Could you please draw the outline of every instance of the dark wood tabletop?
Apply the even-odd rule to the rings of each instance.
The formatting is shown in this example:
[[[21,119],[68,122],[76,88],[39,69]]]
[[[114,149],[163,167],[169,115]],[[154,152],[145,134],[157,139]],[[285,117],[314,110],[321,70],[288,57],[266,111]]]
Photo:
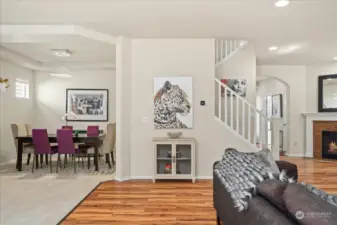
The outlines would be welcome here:
[[[74,143],[89,143],[94,147],[95,151],[94,158],[95,170],[97,171],[99,170],[98,163],[98,150],[99,146],[104,139],[105,138],[105,134],[101,133],[97,136],[87,135],[86,133],[84,134],[80,133],[82,134],[73,135],[73,139]],[[18,140],[17,159],[16,167],[18,171],[22,171],[22,160],[23,144],[28,143],[33,143],[33,139],[31,135],[28,135],[24,136],[18,136],[16,139]],[[57,143],[57,135],[55,134],[48,134],[49,142],[52,143]]]

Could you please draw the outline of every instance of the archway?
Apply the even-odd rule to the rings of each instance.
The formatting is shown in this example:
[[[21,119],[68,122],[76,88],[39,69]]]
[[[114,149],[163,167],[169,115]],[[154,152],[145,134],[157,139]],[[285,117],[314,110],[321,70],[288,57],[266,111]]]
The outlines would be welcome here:
[[[273,124],[278,128],[279,132],[273,135],[278,135],[279,139],[280,147],[279,145],[280,151],[284,153],[289,152],[290,148],[290,140],[289,136],[290,132],[289,126],[290,116],[290,88],[288,83],[281,79],[276,77],[270,76],[257,76],[256,95],[256,107],[263,112],[267,114],[267,110],[271,110],[266,108],[266,104],[264,104],[265,99],[270,99],[276,95],[282,95],[282,114],[281,118],[273,118]]]

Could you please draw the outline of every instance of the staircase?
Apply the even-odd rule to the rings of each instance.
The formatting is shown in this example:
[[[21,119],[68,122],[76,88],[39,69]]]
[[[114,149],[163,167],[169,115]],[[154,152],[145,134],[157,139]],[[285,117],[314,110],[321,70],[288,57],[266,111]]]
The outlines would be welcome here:
[[[248,42],[245,40],[230,40],[216,39],[215,42],[215,63],[216,67],[220,65],[225,61],[227,60],[237,52],[241,50],[242,48],[246,46]]]
[[[264,148],[272,149],[272,124],[270,119],[265,116],[262,112],[244,98],[235,92],[221,80],[214,78],[214,96],[215,104],[214,115],[216,120],[249,145],[257,150]],[[247,45],[247,41],[227,40],[216,40],[215,43],[216,53],[215,60],[216,66],[222,65],[224,63],[232,56],[238,52]]]

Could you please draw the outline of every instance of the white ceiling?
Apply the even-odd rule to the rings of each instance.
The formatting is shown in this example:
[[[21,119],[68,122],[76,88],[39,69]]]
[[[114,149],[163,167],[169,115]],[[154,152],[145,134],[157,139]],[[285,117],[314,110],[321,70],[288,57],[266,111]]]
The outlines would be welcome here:
[[[13,51],[21,54],[36,61],[46,64],[53,64],[57,63],[62,64],[97,63],[102,62],[115,62],[115,54],[116,52],[115,45],[112,45],[92,40],[78,36],[70,36],[66,36],[58,37],[56,41],[52,42],[32,43],[10,43],[2,44],[2,46]],[[51,49],[66,49],[72,52],[72,57],[58,57],[52,54]]]
[[[337,56],[337,0],[290,0],[291,4],[284,8],[275,8],[272,0],[1,0],[1,19],[3,24],[74,24],[79,25],[116,36],[122,35],[140,38],[211,38],[209,37],[247,39],[255,43],[259,64],[306,64],[326,62],[331,62],[333,57]],[[287,48],[291,46],[299,46],[295,52],[280,55],[275,52],[271,53],[266,50],[270,45],[276,45]]]

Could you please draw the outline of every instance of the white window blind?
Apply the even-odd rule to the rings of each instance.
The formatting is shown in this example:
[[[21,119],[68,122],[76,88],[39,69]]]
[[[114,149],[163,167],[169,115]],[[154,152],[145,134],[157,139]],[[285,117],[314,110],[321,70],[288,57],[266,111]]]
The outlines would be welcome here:
[[[16,98],[27,99],[31,98],[29,96],[29,81],[26,80],[16,79],[16,84],[15,82],[16,90]]]

